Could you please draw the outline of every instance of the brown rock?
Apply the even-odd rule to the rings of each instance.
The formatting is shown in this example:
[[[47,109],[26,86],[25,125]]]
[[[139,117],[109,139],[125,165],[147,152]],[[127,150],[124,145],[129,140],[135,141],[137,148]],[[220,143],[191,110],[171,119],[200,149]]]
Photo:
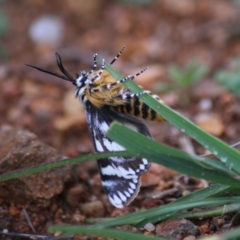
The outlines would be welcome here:
[[[155,163],[151,163],[151,166],[149,170],[149,173],[151,173],[157,176],[161,176],[159,177],[163,180],[167,180],[171,179],[178,174],[177,172],[161,165]]]
[[[69,205],[70,204],[72,206],[76,206],[78,205],[80,201],[79,202],[80,198],[87,196],[86,195],[86,190],[82,184],[78,184],[78,185],[73,187],[68,190],[66,195],[66,199]]]
[[[105,213],[105,209],[103,203],[100,201],[93,201],[95,202],[84,203],[86,204],[81,204],[80,209],[84,215],[88,216],[89,217],[103,217]]]
[[[37,165],[51,162],[63,159],[65,157],[61,155],[54,149],[40,142],[34,134],[26,130],[17,130],[5,125],[0,128],[0,174],[5,174]],[[2,198],[8,199],[12,202],[16,201],[24,203],[26,200],[36,200],[40,203],[47,205],[50,198],[62,192],[64,185],[70,178],[70,166],[63,166],[65,167],[56,168],[23,177],[10,180],[0,183],[0,190]]]
[[[208,224],[204,224],[200,226],[199,229],[201,233],[201,234],[205,234],[210,232],[210,230]]]
[[[196,236],[199,232],[198,228],[190,221],[185,219],[177,219],[175,220],[171,220],[164,222],[161,223],[156,226],[156,235],[158,236],[162,236],[172,240],[181,240],[186,237],[190,235]]]
[[[142,182],[141,186],[144,187],[148,187],[153,186],[158,184],[161,178],[161,176],[158,176],[149,172],[146,173],[141,176],[141,184]]]
[[[151,187],[155,186],[155,190],[150,193],[152,194],[148,194],[149,199],[144,200],[144,206],[147,208],[153,207],[153,206],[161,204],[159,201],[168,195],[173,195],[178,191],[174,188],[166,191],[166,189],[172,188],[172,183],[168,180],[174,179],[174,178],[178,173],[172,170],[160,165],[155,163],[151,163],[151,167],[150,167],[149,171],[141,176],[142,186],[143,187]]]

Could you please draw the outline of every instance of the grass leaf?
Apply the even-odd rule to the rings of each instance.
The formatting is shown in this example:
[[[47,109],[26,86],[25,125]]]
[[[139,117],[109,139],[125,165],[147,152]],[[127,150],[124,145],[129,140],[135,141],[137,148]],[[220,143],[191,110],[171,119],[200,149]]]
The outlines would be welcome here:
[[[122,152],[111,152],[92,154],[74,158],[61,160],[49,163],[34,166],[24,169],[16,170],[16,171],[0,175],[0,182],[1,182],[25,176],[54,168],[63,166],[71,164],[75,164],[93,159],[97,159],[104,158],[112,156],[132,156],[133,154],[126,151]]]
[[[146,236],[142,234],[135,233],[117,230],[96,228],[96,226],[89,227],[83,226],[68,226],[57,225],[49,227],[49,231],[53,233],[56,232],[60,232],[66,234],[72,235],[73,234],[80,234],[90,236],[100,236],[104,237],[117,239],[122,240],[164,240],[165,238],[156,237],[150,236]]]
[[[237,188],[240,187],[240,181],[220,169],[214,169],[203,165],[198,161],[204,158],[196,156],[190,156],[187,154],[178,150],[160,144],[147,137],[128,128],[118,123],[113,123],[106,135],[136,155],[139,155],[149,160],[188,175],[199,178],[203,178],[209,181],[233,186]],[[138,139],[137,141],[133,141],[133,139]]]
[[[181,115],[171,109],[162,102],[158,101],[147,94],[143,94],[145,95],[139,97],[145,102],[145,103],[158,113],[175,126],[183,132],[189,135],[195,139],[207,149],[220,159],[228,168],[233,170],[239,173],[240,171],[240,153],[235,149],[230,147],[226,144],[217,138],[207,133],[201,129],[189,120],[185,118]],[[127,81],[123,84],[129,88],[132,92],[137,93],[143,90],[132,81]],[[117,80],[124,78],[120,73],[111,67],[112,66],[107,65],[106,68]]]

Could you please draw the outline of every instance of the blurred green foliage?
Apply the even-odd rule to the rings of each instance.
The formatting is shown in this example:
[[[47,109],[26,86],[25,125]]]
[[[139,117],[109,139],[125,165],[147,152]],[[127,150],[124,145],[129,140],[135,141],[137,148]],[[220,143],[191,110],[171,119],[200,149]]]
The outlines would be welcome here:
[[[7,31],[9,27],[9,22],[6,16],[3,12],[0,11],[0,37],[4,35]]]
[[[240,97],[240,58],[238,58],[231,61],[229,68],[225,69],[226,70],[221,70],[216,73],[214,77],[220,85],[221,85],[226,89],[236,96],[239,97]]]
[[[187,88],[196,83],[202,79],[207,75],[209,71],[209,67],[198,60],[193,60],[188,64],[184,67],[180,67],[176,65],[170,65],[168,69],[168,71],[170,78],[173,82],[173,86],[180,88]]]
[[[7,58],[8,54],[5,49],[3,45],[2,39],[8,30],[9,28],[9,21],[6,15],[3,11],[0,10],[0,56],[4,58]],[[0,0],[0,4],[4,1],[2,0],[1,2]]]
[[[240,0],[233,0],[233,3],[240,4]]]
[[[7,17],[3,11],[1,11],[1,5],[0,6],[0,37],[1,37],[6,33],[9,28],[9,22]],[[1,4],[5,1],[4,0],[0,0],[0,4]]]

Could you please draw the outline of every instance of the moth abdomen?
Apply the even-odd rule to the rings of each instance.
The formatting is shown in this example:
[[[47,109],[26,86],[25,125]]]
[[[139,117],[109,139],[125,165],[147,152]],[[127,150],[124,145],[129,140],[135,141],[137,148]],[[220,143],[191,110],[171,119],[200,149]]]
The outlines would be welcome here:
[[[129,101],[122,105],[116,106],[116,110],[119,112],[132,115],[136,117],[141,118],[145,120],[162,122],[165,121],[164,118],[157,113],[146,104],[139,99],[138,97],[134,97],[134,98],[129,99]]]

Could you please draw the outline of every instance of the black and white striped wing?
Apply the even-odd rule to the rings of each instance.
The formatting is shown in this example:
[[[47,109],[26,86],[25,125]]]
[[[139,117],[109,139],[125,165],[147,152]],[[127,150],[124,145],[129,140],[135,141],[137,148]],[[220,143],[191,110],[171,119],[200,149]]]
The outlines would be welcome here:
[[[122,208],[133,200],[136,196],[138,194],[141,183],[140,177],[142,173],[146,172],[150,166],[150,164],[147,159],[139,157],[109,157],[111,158],[99,159],[98,164],[102,180],[102,183],[110,201],[116,208]],[[129,115],[120,113],[113,110],[108,106],[100,109],[96,108],[88,101],[85,103],[87,119],[94,144],[94,147],[97,152],[122,151],[126,149],[122,146],[106,137],[105,133],[109,129],[110,125],[113,121],[117,121],[151,138],[151,136],[147,128],[141,120]]]

